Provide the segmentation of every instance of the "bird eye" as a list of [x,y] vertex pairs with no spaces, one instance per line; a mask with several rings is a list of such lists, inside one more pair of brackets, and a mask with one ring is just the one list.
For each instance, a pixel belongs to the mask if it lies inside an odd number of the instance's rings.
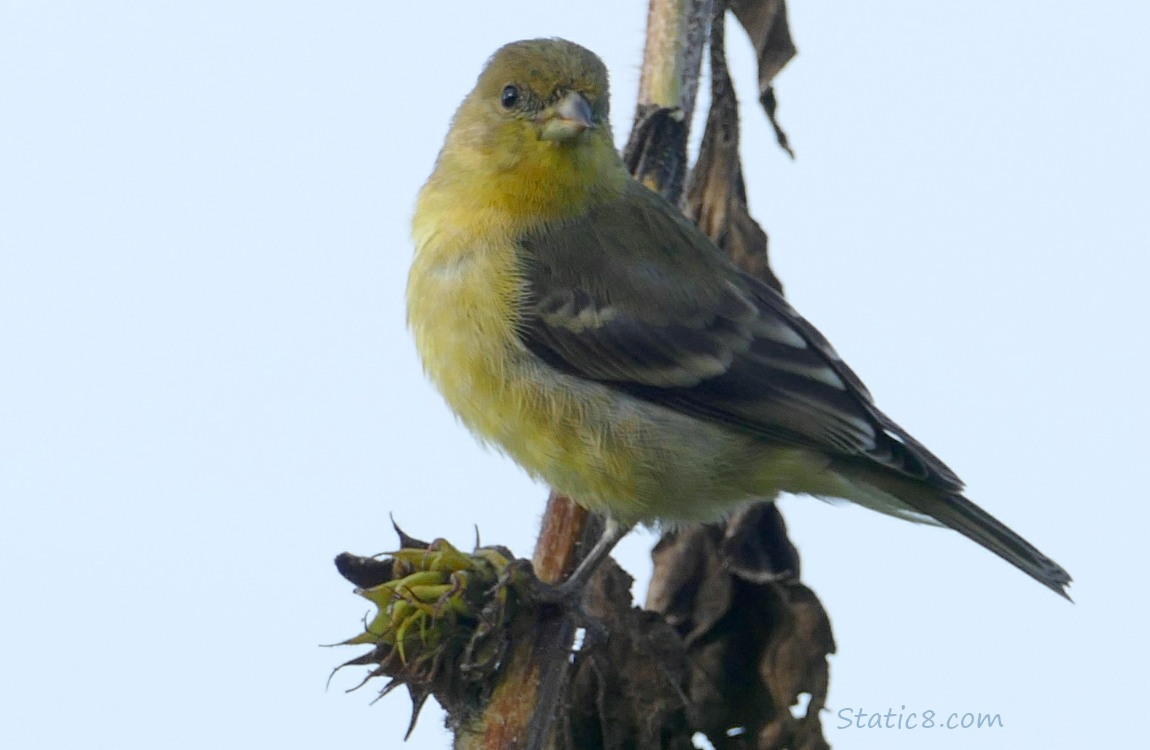
[[501,104],[504,108],[509,109],[515,107],[519,100],[520,95],[517,87],[513,85],[508,85],[501,91]]

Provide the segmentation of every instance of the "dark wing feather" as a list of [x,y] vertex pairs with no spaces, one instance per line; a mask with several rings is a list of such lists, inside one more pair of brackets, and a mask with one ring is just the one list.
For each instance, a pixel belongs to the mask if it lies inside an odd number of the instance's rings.
[[715,245],[658,195],[635,183],[622,199],[598,205],[585,217],[523,238],[530,295],[520,323],[522,341],[537,355],[559,370],[604,383],[645,400],[766,437],[857,459],[868,459],[897,473],[957,492],[962,484],[952,471],[875,407],[866,388],[823,337],[771,288],[736,269]]

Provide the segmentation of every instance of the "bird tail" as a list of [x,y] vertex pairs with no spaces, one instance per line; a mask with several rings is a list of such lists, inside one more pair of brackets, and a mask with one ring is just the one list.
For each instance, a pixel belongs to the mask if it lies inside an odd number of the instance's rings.
[[1013,565],[1040,583],[1069,600],[1066,588],[1072,580],[1070,574],[1057,563],[989,513],[959,493],[883,472],[860,467],[835,467],[843,474],[851,475],[893,496],[914,513],[921,514],[966,536]]

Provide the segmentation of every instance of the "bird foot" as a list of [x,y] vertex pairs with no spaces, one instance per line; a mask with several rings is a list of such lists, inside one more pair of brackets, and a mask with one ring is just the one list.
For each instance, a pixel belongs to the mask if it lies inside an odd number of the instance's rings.
[[605,643],[609,635],[609,630],[601,620],[586,610],[584,604],[588,581],[573,577],[559,584],[545,583],[533,575],[529,578],[531,582],[530,593],[531,599],[541,606],[558,608],[571,617],[576,626],[584,630],[583,648],[589,648]]

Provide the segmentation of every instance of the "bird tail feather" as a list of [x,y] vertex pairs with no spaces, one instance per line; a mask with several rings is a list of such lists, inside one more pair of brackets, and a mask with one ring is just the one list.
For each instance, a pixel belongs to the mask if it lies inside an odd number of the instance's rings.
[[1042,584],[1069,600],[1066,590],[1072,579],[1065,569],[999,520],[959,493],[862,467],[840,467],[836,469],[894,496],[901,503],[914,512],[927,516],[941,524],[955,530],[999,556]]

